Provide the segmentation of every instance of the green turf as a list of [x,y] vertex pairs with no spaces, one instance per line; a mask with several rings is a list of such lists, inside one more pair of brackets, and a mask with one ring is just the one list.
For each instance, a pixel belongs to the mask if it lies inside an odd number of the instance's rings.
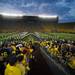
[[[75,40],[75,34],[69,33],[48,33],[50,32],[45,33],[47,32],[43,33],[39,32],[39,34],[41,38],[45,38],[58,39],[64,39],[71,40]],[[19,33],[11,32],[13,33],[0,33],[0,41],[1,41],[7,40],[12,38],[15,39],[19,39],[17,40],[21,39],[21,35],[20,37]],[[30,37],[29,35],[28,39],[26,36],[25,40],[29,40],[29,39],[33,40],[34,37]]]
[[67,33],[40,33],[40,36],[43,38],[47,38],[58,39],[62,39],[71,40],[75,40],[75,34]]

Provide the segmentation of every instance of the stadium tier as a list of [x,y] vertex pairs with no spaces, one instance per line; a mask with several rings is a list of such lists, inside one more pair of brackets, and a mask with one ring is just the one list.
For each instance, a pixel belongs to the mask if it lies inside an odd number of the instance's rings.
[[23,16],[17,17],[13,16],[15,17],[10,16],[6,16],[8,15],[4,16],[0,15],[0,32],[11,32],[15,31],[16,32],[24,32],[22,31],[27,32],[37,32],[35,31],[40,32],[75,32],[75,23],[58,23],[58,16],[52,16],[54,17],[46,16]]
[[32,32],[37,31],[50,31],[55,29],[52,29],[52,28],[55,24],[55,27],[57,23],[58,25],[58,16],[41,16],[43,15],[39,16],[20,16],[16,17],[18,16],[13,16],[9,15],[9,16],[5,14],[4,15],[0,15],[0,32],[10,32],[14,31],[18,32],[19,30],[19,32],[24,31],[28,31]]

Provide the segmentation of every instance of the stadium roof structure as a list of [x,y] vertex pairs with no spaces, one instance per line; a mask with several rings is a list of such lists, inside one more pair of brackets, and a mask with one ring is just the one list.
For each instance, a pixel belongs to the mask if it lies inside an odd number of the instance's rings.
[[8,20],[6,19],[11,20],[9,19],[17,20],[19,19],[22,20],[26,21],[24,20],[29,21],[34,21],[35,23],[35,20],[40,21],[45,20],[43,21],[48,21],[52,23],[57,23],[58,21],[58,16],[54,15],[36,15],[38,16],[34,15],[35,16],[31,15],[19,14],[14,13],[16,14],[14,14],[10,13],[12,14],[8,13],[0,13],[0,20],[1,18],[4,19]]

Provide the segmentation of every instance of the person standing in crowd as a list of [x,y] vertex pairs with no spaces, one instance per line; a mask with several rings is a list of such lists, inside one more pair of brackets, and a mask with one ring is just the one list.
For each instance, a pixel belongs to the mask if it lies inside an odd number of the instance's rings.
[[6,67],[5,72],[5,74],[3,75],[21,75],[21,71],[17,66],[16,68],[17,60],[17,59],[15,55],[11,55],[10,59],[9,57],[9,62]]
[[16,67],[20,69],[21,73],[21,75],[25,75],[26,74],[25,69],[25,65],[23,65],[22,61],[24,60],[24,56],[23,55],[19,55],[17,58],[17,62],[18,60]]
[[5,66],[3,62],[5,61],[3,61],[3,57],[0,51],[0,75],[4,75]]

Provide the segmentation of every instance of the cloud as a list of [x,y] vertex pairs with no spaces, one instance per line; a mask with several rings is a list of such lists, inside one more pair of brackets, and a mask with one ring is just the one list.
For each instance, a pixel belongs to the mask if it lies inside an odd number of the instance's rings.
[[[72,21],[73,20],[74,21],[74,18],[75,18],[74,15],[73,11],[74,11],[74,8],[73,7],[75,7],[74,2],[72,2],[70,3],[69,0],[68,1],[67,3],[66,0],[62,0],[62,1],[56,3],[56,11],[55,11],[59,15],[59,19],[60,21],[65,22],[66,21],[66,22],[69,21],[69,20]],[[73,14],[72,13],[73,13]],[[72,14],[72,15],[71,15]]]
[[23,14],[25,12],[23,12],[15,7],[15,6],[8,4],[0,3],[0,13],[4,12],[7,13],[16,13]]
[[75,17],[75,8],[72,8],[69,12],[69,14],[70,16]]
[[40,5],[39,10],[39,11],[49,14],[56,14],[60,16],[66,14],[70,11],[70,7],[68,7],[64,1],[65,0],[62,0],[62,3],[61,1],[56,3],[56,4],[43,3]]
[[47,14],[46,6],[47,7],[49,7],[50,4],[48,3],[41,3],[39,7],[38,6],[39,13],[42,13]]
[[[53,4],[47,3],[42,3],[40,4],[33,2],[32,3],[28,3],[22,6],[21,8],[24,12],[25,11],[29,12],[33,14],[33,13],[37,15],[38,14],[49,14],[49,15],[53,14],[53,10],[54,8]],[[52,7],[53,7],[53,8],[52,9]],[[54,14],[55,14],[55,13],[54,12]]]
[[32,0],[32,2],[43,3],[55,3],[61,1],[59,0]]
[[75,0],[65,0],[65,2],[69,3],[73,3]]
[[20,6],[26,8],[33,7],[37,7],[39,5],[33,2],[31,3],[23,4]]
[[29,12],[33,14],[42,14],[55,15],[60,15],[58,16],[62,17],[62,20],[64,15],[67,16],[65,15],[69,13],[67,12],[69,12],[71,8],[69,7],[67,7],[69,6],[65,4],[67,3],[63,0],[62,0],[58,2],[57,2],[54,4],[48,3],[44,3],[38,4],[34,2],[30,3],[28,3],[25,5],[24,6],[23,10],[24,8],[26,12],[27,10],[28,14]]

